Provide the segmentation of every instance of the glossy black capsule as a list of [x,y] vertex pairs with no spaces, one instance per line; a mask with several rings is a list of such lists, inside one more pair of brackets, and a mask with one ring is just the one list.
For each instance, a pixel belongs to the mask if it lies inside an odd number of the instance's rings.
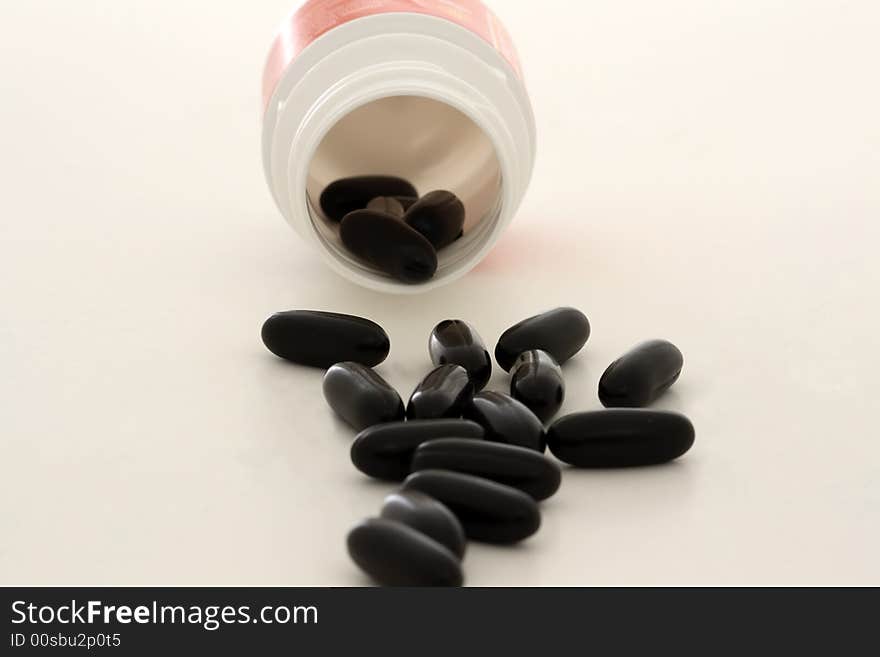
[[381,196],[373,199],[367,204],[366,209],[384,213],[398,218],[402,217],[405,211],[403,205],[397,198],[390,196]]
[[447,438],[428,441],[418,447],[412,460],[412,471],[438,469],[455,471],[489,479],[518,489],[530,495],[536,500],[543,500],[553,495],[559,488],[561,481],[561,471],[558,465],[532,449],[498,443]]
[[460,365],[466,369],[477,391],[482,389],[489,380],[491,373],[491,358],[482,340],[475,330],[467,323],[461,320],[444,320],[435,326],[430,335],[428,349],[431,360],[435,365],[454,364]]
[[460,559],[464,556],[466,545],[465,535],[462,526],[454,514],[444,505],[432,497],[415,490],[394,492],[386,497],[381,508],[381,517],[403,523],[428,536],[446,547]]
[[544,425],[525,405],[506,394],[492,391],[485,391],[474,395],[471,405],[465,411],[464,416],[478,423],[484,428],[487,440],[524,447],[543,453],[546,447]]
[[500,337],[495,350],[496,361],[505,371],[509,371],[516,359],[521,353],[533,349],[539,349],[548,353],[561,365],[579,351],[586,343],[590,334],[590,324],[585,315],[576,309],[568,307],[560,307],[526,319],[507,329]]
[[547,440],[550,451],[560,460],[575,466],[595,468],[639,466],[663,463],[680,457],[690,449],[694,442],[694,427],[688,418],[679,413],[644,409],[608,409],[604,410],[575,413],[562,417],[549,427]]
[[546,422],[554,416],[563,403],[565,394],[565,384],[561,369],[553,357],[541,350],[530,350],[520,354],[511,369],[511,378],[510,393],[512,397],[527,406],[542,422]]
[[458,365],[449,364],[439,366],[430,372],[418,385],[409,399],[406,410],[407,419],[461,418],[464,410],[471,402],[474,392],[474,387],[465,369]]
[[273,314],[264,322],[261,333],[263,342],[270,351],[281,358],[300,364],[314,367],[327,368],[337,362],[352,361],[371,367],[383,362],[390,351],[390,340],[385,331],[377,324],[367,319],[349,315],[328,312],[304,310],[293,310]]
[[364,209],[350,212],[343,219],[340,225],[340,239],[349,251],[395,279],[408,283],[419,283],[430,279],[436,271],[438,263],[436,251],[427,239],[398,219],[388,214]]
[[540,513],[534,499],[520,490],[483,478],[457,472],[441,470],[423,470],[412,474],[403,483],[403,490],[418,490],[436,499],[445,505],[458,517],[468,538],[493,543],[512,543],[526,538],[536,532],[540,525]]
[[329,220],[339,221],[347,214],[352,211],[365,208],[372,199],[381,196],[394,196],[417,197],[418,193],[411,183],[403,179],[392,176],[357,176],[337,180],[327,186],[321,194],[319,201],[322,210]]
[[457,196],[451,192],[444,190],[438,190],[427,193],[423,196],[407,210],[403,218],[406,223],[427,238],[437,250],[450,244],[458,238],[462,231],[465,218],[465,209],[463,204]]
[[330,407],[351,426],[358,430],[380,423],[404,419],[404,406],[399,394],[379,375],[371,369],[358,363],[350,362],[336,363],[328,369],[323,378],[323,394]]
[[442,419],[438,420],[413,420],[384,423],[366,428],[357,435],[352,445],[350,454],[352,462],[358,470],[372,477],[394,481],[401,481],[409,474],[413,453],[420,444],[428,440],[440,438],[484,439],[484,430],[480,425],[472,421],[459,419]]
[[599,380],[599,399],[605,407],[636,407],[647,406],[659,397],[679,378],[683,365],[683,356],[679,349],[669,341],[656,339],[638,344],[609,365]]
[[348,533],[347,542],[348,552],[355,563],[379,584],[389,586],[460,586],[464,580],[459,559],[447,548],[428,536],[402,523],[385,518],[370,518],[359,523]]

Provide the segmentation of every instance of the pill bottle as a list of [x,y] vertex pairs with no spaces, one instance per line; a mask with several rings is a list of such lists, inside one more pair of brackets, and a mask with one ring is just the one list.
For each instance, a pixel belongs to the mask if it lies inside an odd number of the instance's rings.
[[[264,70],[262,151],[266,178],[275,201],[288,223],[321,253],[328,264],[345,277],[368,288],[391,292],[417,292],[449,282],[469,271],[486,255],[517,211],[530,179],[535,155],[534,119],[515,50],[505,28],[479,0],[306,0],[283,23],[271,47]],[[422,194],[435,189],[448,189],[460,197],[466,208],[464,235],[438,252],[438,271],[428,282],[413,285],[396,281],[350,254],[339,241],[338,225],[323,216],[318,202],[322,189],[338,178],[371,174],[400,176],[411,181]]]

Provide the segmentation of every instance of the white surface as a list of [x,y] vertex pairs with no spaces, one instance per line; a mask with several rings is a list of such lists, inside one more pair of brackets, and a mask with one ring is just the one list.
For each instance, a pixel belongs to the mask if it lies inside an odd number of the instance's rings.
[[880,584],[880,441],[876,410],[880,393],[880,257],[880,89],[878,82],[880,7],[873,1],[692,0],[593,2],[494,2],[520,47],[538,119],[539,154],[535,177],[520,215],[485,263],[460,282],[415,298],[387,296],[358,289],[324,268],[278,216],[261,177],[258,116],[260,67],[274,27],[287,3],[17,0],[0,5],[0,177],[2,185],[0,368],[0,582],[108,584],[358,584],[365,582],[344,553],[344,535],[350,524],[376,511],[389,486],[365,480],[347,461],[351,432],[332,419],[320,395],[320,372],[283,364],[265,351],[258,338],[263,317],[280,308],[322,308],[363,314],[381,322],[393,337],[392,355],[380,369],[405,395],[429,367],[424,340],[435,322],[448,316],[471,320],[491,345],[509,323],[560,303],[582,307],[594,326],[589,345],[566,369],[569,396],[563,411],[597,408],[596,381],[609,361],[642,337],[669,337],[685,352],[686,370],[662,405],[690,414],[699,434],[693,452],[671,466],[625,471],[565,473],[561,492],[543,506],[543,530],[518,548],[471,545],[464,564],[469,584]]

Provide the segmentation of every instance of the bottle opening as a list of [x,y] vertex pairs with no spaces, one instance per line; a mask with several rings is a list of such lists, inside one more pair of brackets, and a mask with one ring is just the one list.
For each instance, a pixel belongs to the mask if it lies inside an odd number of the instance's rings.
[[382,98],[357,107],[332,126],[320,142],[309,166],[307,187],[308,213],[316,232],[332,254],[347,266],[377,279],[392,279],[348,252],[339,239],[339,223],[329,219],[321,212],[319,201],[322,192],[330,183],[342,178],[367,175],[389,175],[404,178],[413,184],[421,195],[434,190],[448,190],[457,195],[465,206],[465,223],[462,237],[438,251],[438,267],[434,279],[445,277],[467,266],[491,236],[501,210],[502,175],[498,157],[492,141],[474,121],[455,107],[431,98],[408,95]]

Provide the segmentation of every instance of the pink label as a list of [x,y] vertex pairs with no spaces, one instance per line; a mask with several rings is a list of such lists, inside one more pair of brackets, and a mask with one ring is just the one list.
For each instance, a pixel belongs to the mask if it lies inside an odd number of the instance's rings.
[[347,22],[363,17],[385,13],[400,12],[424,14],[448,20],[469,30],[488,42],[510,63],[517,75],[521,77],[520,65],[510,36],[495,15],[478,0],[307,0],[282,26],[270,49],[263,76],[263,101],[266,106],[287,65],[306,47],[316,39],[330,30]]

